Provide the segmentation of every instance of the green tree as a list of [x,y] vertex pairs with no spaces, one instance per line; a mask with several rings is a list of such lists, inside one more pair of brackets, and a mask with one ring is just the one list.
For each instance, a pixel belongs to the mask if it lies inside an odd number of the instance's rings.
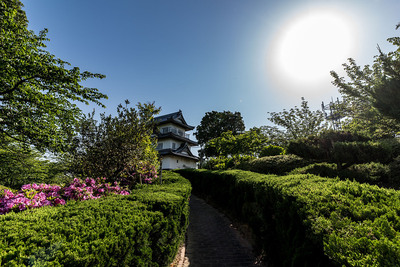
[[205,146],[204,149],[205,156],[210,157],[230,156],[241,155],[258,156],[263,147],[267,145],[268,140],[265,136],[261,134],[259,129],[255,128],[241,134],[235,135],[230,131],[222,133],[221,136],[208,141]]
[[94,118],[95,112],[89,114],[82,119],[78,133],[74,141],[74,149],[71,154],[72,156],[72,170],[76,175],[94,177],[106,177],[111,180],[114,180],[126,176],[126,170],[139,172],[135,167],[144,165],[158,167],[158,153],[155,149],[157,142],[156,137],[152,134],[155,128],[154,115],[159,114],[160,108],[155,108],[154,103],[141,104],[137,103],[137,109],[119,105],[117,109],[117,116],[101,114],[99,124]]
[[380,113],[388,117],[394,119],[398,123],[400,123],[400,109],[399,105],[400,101],[400,79],[394,78],[389,80],[385,80],[375,91],[373,95],[374,100],[374,107],[377,108]]
[[42,153],[31,147],[17,142],[7,137],[2,143],[0,149],[0,184],[15,189],[20,189],[22,185],[29,183],[62,183],[68,181],[70,177],[64,174],[67,170],[66,166],[59,162],[55,162],[45,159]]
[[270,116],[269,120],[277,126],[264,126],[261,128],[266,136],[270,139],[273,144],[285,147],[292,140],[317,134],[328,127],[324,120],[324,116],[322,112],[318,110],[316,111],[311,111],[308,105],[308,102],[302,98],[301,106],[300,108],[296,106],[287,111],[285,109],[281,112],[269,112]]
[[225,111],[221,112],[213,111],[211,112],[206,112],[205,116],[202,119],[199,126],[195,129],[198,131],[194,133],[198,141],[199,145],[203,146],[210,140],[221,136],[225,132],[231,131],[233,135],[241,134],[245,129],[244,122],[240,112],[235,112]]
[[22,3],[18,0],[5,0],[0,2],[0,140],[9,137],[20,142],[32,144],[40,150],[49,149],[55,151],[64,151],[69,144],[74,133],[74,127],[78,122],[82,111],[77,107],[76,102],[88,103],[93,102],[103,107],[100,100],[108,97],[94,88],[83,87],[80,83],[89,78],[104,78],[104,75],[91,73],[86,71],[82,72],[78,67],[67,69],[69,63],[57,58],[46,50],[45,42],[50,40],[46,38],[47,29],[43,30],[38,35],[27,29],[28,21],[22,7]]
[[332,83],[337,87],[343,98],[343,114],[348,118],[344,125],[344,130],[361,133],[376,139],[391,137],[400,130],[399,122],[395,120],[400,113],[397,109],[400,98],[399,88],[400,72],[400,37],[394,37],[388,38],[388,42],[397,47],[397,49],[387,54],[383,53],[378,45],[378,50],[379,54],[374,57],[373,65],[358,66],[355,60],[350,58],[347,63],[343,64],[347,77],[347,81],[344,77],[340,77],[336,72],[331,71],[331,75],[334,79]]

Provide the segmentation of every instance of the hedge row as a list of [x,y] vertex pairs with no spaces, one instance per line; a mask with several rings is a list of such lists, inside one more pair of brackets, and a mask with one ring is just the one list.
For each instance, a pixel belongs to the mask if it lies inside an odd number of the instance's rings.
[[268,156],[256,159],[251,160],[237,167],[239,169],[250,171],[265,174],[272,174],[283,175],[297,168],[303,167],[309,165],[312,161],[304,159],[300,157],[295,155],[290,154],[288,155],[284,155]]
[[166,266],[172,261],[183,238],[188,224],[188,200],[191,190],[190,182],[175,173],[165,172],[163,176],[164,185],[151,185],[136,189],[128,196],[112,196],[94,200],[89,200],[80,202],[70,201],[64,206],[48,207],[16,213],[11,213],[0,216],[0,266],[11,266],[21,265],[38,266]]
[[342,169],[338,170],[336,164],[330,163],[316,163],[303,167],[292,170],[289,174],[314,174],[322,177],[339,178],[342,180],[348,179],[357,181],[361,183],[368,183],[373,185],[377,185],[383,187],[395,187],[395,181],[397,177],[392,177],[391,173],[391,169],[389,165],[373,162],[362,164],[357,164],[353,165],[346,169]]
[[191,181],[194,193],[210,196],[214,202],[243,222],[247,223],[253,231],[257,248],[265,253],[267,258],[274,264],[278,266],[333,266],[337,265],[354,266],[400,266],[400,192],[360,183],[320,177],[311,174],[279,176],[273,175],[264,175],[241,170],[221,171],[191,170],[182,170],[178,172]]

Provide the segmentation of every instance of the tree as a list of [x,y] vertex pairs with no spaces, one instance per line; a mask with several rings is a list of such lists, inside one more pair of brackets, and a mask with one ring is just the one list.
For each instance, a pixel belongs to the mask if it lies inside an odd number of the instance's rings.
[[400,109],[399,105],[400,101],[400,79],[390,79],[392,80],[385,81],[382,85],[377,88],[373,94],[374,102],[374,107],[383,115],[393,119],[398,123],[400,123]]
[[15,189],[20,189],[22,185],[30,183],[58,183],[67,181],[68,177],[63,173],[68,169],[59,162],[53,162],[45,159],[42,153],[31,147],[17,142],[7,137],[2,143],[0,147],[0,184]]
[[335,72],[331,70],[331,75],[334,79],[332,83],[337,86],[344,100],[343,113],[349,118],[344,125],[344,129],[353,132],[358,132],[376,139],[391,137],[400,130],[399,122],[395,120],[400,112],[397,109],[400,98],[399,90],[400,70],[400,37],[388,38],[388,42],[396,46],[396,50],[387,54],[383,53],[378,45],[378,55],[374,57],[374,62],[372,66],[366,65],[363,67],[358,66],[355,60],[351,58],[343,65],[347,75],[348,80],[340,76]]
[[5,0],[0,2],[0,132],[0,140],[9,137],[20,142],[31,144],[41,150],[49,149],[53,151],[64,151],[68,147],[81,114],[81,110],[77,107],[76,102],[88,103],[93,102],[104,107],[100,100],[108,97],[96,89],[83,87],[80,83],[89,78],[104,78],[104,75],[91,73],[86,71],[82,72],[78,67],[67,69],[69,63],[57,58],[46,50],[45,42],[50,40],[46,38],[46,28],[37,35],[27,29],[28,21],[22,7],[22,3],[18,0]]
[[235,112],[225,111],[221,112],[214,111],[210,112],[206,112],[205,116],[202,119],[199,126],[197,126],[197,132],[194,133],[197,139],[199,144],[202,146],[210,140],[221,136],[222,133],[229,131],[231,131],[233,135],[237,135],[245,130],[244,122],[240,112]]
[[327,124],[324,121],[324,116],[322,112],[318,110],[316,111],[311,111],[308,106],[308,102],[302,98],[301,109],[296,106],[288,111],[284,109],[282,112],[267,112],[272,116],[267,119],[278,126],[266,126],[262,127],[263,132],[270,139],[273,144],[281,146],[285,146],[292,140],[316,134],[327,128]]
[[255,128],[242,134],[235,135],[230,131],[222,133],[221,136],[208,141],[204,148],[204,152],[205,156],[209,157],[230,156],[241,155],[258,156],[262,149],[267,145],[268,139],[261,133],[259,129]]
[[154,116],[159,113],[160,109],[155,107],[154,103],[145,104],[137,103],[137,109],[125,107],[119,105],[117,109],[117,116],[101,114],[99,124],[94,118],[94,111],[82,120],[77,135],[74,140],[74,149],[72,152],[72,169],[76,175],[94,177],[106,177],[110,180],[114,180],[127,176],[126,171],[131,172],[139,172],[138,166],[158,166],[158,153],[155,149],[157,142],[156,138],[153,134],[155,125]]

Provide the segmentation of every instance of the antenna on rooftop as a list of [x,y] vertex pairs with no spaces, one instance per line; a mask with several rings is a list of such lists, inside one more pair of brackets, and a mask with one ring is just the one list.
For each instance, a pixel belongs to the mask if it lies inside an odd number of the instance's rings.
[[336,101],[334,101],[332,97],[330,104],[325,105],[323,101],[321,105],[321,106],[326,120],[330,122],[334,130],[341,130],[342,126],[341,123],[341,119],[345,118],[341,111],[341,106],[343,103],[343,101],[340,101],[338,97]]

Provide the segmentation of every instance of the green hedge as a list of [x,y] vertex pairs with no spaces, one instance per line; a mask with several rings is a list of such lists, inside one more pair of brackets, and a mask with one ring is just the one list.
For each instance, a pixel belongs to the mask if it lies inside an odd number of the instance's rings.
[[47,207],[16,213],[11,213],[0,216],[0,266],[30,265],[41,266],[166,266],[172,261],[183,238],[188,224],[188,199],[191,191],[191,187],[189,182],[176,173],[164,172],[163,177],[165,184],[144,186],[134,190],[130,196],[112,196],[99,199],[79,202],[70,201],[65,206]]
[[277,155],[275,156],[269,156],[256,159],[252,160],[247,163],[245,163],[238,167],[240,169],[259,173],[268,174],[276,174],[281,175],[285,174],[296,168],[303,167],[308,165],[312,162],[295,155]]
[[294,154],[306,159],[311,159],[320,162],[328,162],[337,164],[339,168],[346,168],[353,164],[359,164],[373,162],[377,162],[385,164],[389,163],[394,158],[400,154],[400,144],[398,140],[394,139],[388,139],[376,141],[369,141],[353,134],[340,132],[328,132],[315,136],[309,136],[309,137],[291,141],[287,149],[287,153]]
[[206,161],[203,165],[202,168],[212,170],[220,170],[235,169],[239,169],[248,164],[248,162],[255,159],[255,157],[247,155],[235,155],[231,157],[228,157],[222,156],[215,158],[211,158]]
[[289,174],[314,174],[323,177],[327,177],[334,178],[338,177],[342,180],[348,179],[357,181],[361,183],[367,183],[384,187],[394,188],[398,188],[398,186],[395,182],[391,180],[391,173],[390,166],[384,164],[373,162],[362,164],[355,164],[345,169],[338,170],[336,164],[330,163],[316,163],[303,167],[292,170]]
[[182,170],[178,172],[191,181],[194,193],[211,196],[213,201],[236,217],[250,226],[256,239],[256,246],[266,253],[266,258],[271,260],[276,266],[328,266],[332,265],[359,266],[400,266],[400,192],[360,183],[316,176],[311,174],[282,176],[264,175],[240,170],[224,171]]
[[282,155],[286,154],[286,152],[284,148],[279,146],[271,145],[269,145],[262,148],[259,156],[261,157],[274,156],[278,155]]

